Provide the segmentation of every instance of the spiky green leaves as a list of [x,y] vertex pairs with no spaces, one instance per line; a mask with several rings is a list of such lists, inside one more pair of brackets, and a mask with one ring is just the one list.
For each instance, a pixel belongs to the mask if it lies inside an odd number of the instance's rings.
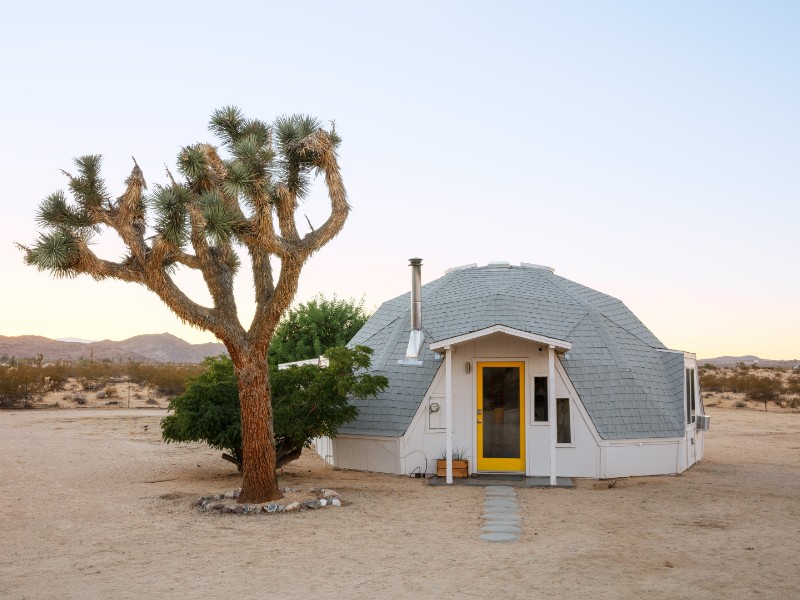
[[271,130],[263,121],[246,119],[238,108],[233,106],[227,106],[213,112],[208,128],[219,137],[228,148],[233,149],[234,145],[246,137],[252,137],[259,146],[266,147],[271,146]]
[[80,175],[76,176],[66,173],[69,178],[69,186],[76,200],[83,209],[88,210],[101,207],[109,198],[104,182],[99,173],[102,159],[102,155],[87,155],[75,159],[75,164]]
[[184,185],[174,185],[169,187],[156,186],[155,192],[149,201],[156,215],[155,229],[158,235],[177,248],[181,248],[188,239],[189,233],[188,212],[187,205],[192,199],[192,195]]
[[89,214],[84,210],[68,205],[65,195],[62,191],[57,191],[46,198],[41,204],[36,216],[36,221],[43,227],[80,228],[89,227],[94,226],[94,222]]
[[308,143],[311,137],[321,133],[326,136],[334,148],[341,141],[334,128],[329,132],[323,132],[320,121],[310,116],[296,114],[289,116],[280,117],[275,120],[274,127],[279,154],[284,158],[278,163],[278,172],[279,178],[298,198],[302,198],[306,195],[309,185],[308,172],[320,167],[319,161],[321,156],[318,145]]
[[238,139],[246,123],[246,120],[240,109],[234,106],[226,106],[213,112],[208,128],[220,138],[227,143],[231,143]]
[[196,182],[200,183],[209,180],[208,166],[209,168],[207,157],[199,145],[183,147],[178,157],[178,165],[180,172],[192,182]]
[[36,219],[40,226],[51,231],[40,234],[32,248],[20,246],[25,252],[25,262],[41,270],[50,271],[55,277],[70,277],[76,275],[81,269],[81,245],[85,245],[96,231],[98,224],[102,222],[104,207],[110,200],[103,181],[100,176],[101,155],[88,155],[74,159],[78,175],[65,172],[69,180],[69,187],[75,198],[77,206],[69,204],[63,191],[58,191],[46,197],[41,203],[37,212]]
[[205,233],[212,241],[218,244],[227,243],[242,225],[236,212],[224,204],[218,193],[213,190],[202,195],[199,202],[205,222]]
[[27,264],[34,266],[40,271],[47,270],[57,277],[69,277],[75,274],[73,270],[80,258],[79,239],[72,233],[65,229],[58,229],[50,234],[40,234],[38,240],[32,248],[28,249],[25,255],[25,260]]

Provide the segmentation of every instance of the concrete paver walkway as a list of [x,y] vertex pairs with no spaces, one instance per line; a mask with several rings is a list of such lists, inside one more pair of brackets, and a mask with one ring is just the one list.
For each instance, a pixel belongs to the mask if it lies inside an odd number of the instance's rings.
[[495,542],[506,542],[519,541],[521,530],[519,523],[518,507],[516,499],[516,493],[511,486],[486,486],[485,491],[486,496],[484,507],[484,512],[482,516],[484,523],[480,537],[483,540]]

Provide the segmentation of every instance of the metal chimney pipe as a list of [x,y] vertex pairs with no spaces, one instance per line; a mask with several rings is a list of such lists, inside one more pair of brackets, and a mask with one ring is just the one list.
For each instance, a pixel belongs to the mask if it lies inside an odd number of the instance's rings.
[[411,281],[411,309],[410,313],[411,321],[411,331],[420,331],[422,327],[421,286],[421,272],[422,258],[409,258],[409,264],[412,268]]

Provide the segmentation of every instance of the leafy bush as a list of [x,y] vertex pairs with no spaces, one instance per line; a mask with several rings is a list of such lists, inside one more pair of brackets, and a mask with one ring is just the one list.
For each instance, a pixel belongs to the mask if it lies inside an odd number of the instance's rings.
[[279,324],[271,341],[269,351],[269,362],[272,367],[284,363],[316,358],[325,353],[329,348],[345,346],[366,322],[369,316],[363,305],[363,300],[357,304],[354,299],[344,300],[334,297],[329,299],[319,296],[289,311]]
[[[368,375],[365,371],[370,365],[371,349],[361,346],[350,349],[340,347],[328,350],[329,367],[325,368],[309,365],[281,370],[271,367],[270,372],[277,467],[297,458],[304,447],[315,437],[324,436],[334,437],[341,425],[357,417],[357,408],[348,402],[348,397],[364,398],[376,395],[389,384],[385,377]],[[184,393],[170,401],[169,407],[175,413],[164,418],[161,423],[163,440],[167,442],[183,442],[202,441],[215,448],[230,452],[232,459],[241,467],[243,459],[242,451],[241,420],[237,385],[232,362],[226,355],[205,359],[206,371],[190,380]]]

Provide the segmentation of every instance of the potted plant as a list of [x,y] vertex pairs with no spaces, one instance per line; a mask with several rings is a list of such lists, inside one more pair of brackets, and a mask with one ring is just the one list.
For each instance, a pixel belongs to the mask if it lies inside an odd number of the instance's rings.
[[[452,450],[452,474],[454,478],[464,478],[468,477],[468,462],[466,449],[460,449],[455,446]],[[442,454],[441,458],[437,459],[437,476],[442,477],[446,477],[446,470],[447,466],[446,455],[446,450],[442,450]]]

